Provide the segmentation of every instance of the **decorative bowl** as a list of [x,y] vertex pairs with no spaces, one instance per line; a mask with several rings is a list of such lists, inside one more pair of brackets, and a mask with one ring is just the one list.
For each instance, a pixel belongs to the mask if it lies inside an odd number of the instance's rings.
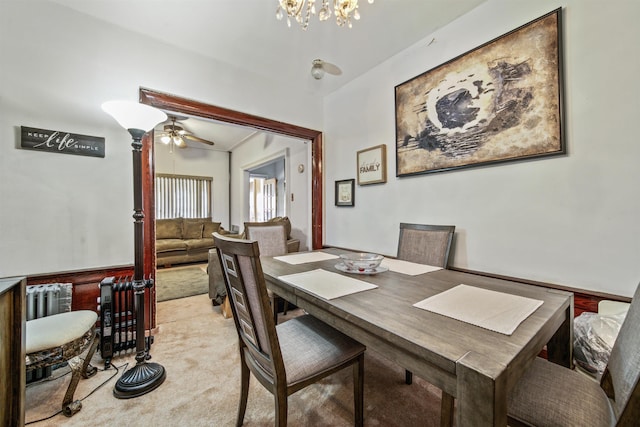
[[339,255],[343,263],[348,270],[359,271],[368,271],[375,270],[379,266],[381,262],[384,258],[382,255],[371,253],[350,253]]

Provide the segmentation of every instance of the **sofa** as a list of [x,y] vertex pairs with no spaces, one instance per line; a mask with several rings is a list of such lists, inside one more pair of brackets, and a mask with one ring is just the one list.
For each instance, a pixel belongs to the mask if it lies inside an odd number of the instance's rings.
[[224,232],[220,222],[214,222],[209,218],[177,218],[173,219],[164,219],[156,220],[156,265],[166,267],[176,264],[196,262],[206,262],[208,259],[208,251],[214,247],[214,243],[212,235],[215,232]]
[[[226,290],[222,276],[222,273],[217,253],[215,248],[211,248],[208,252],[209,295],[213,305],[223,305],[222,313],[225,317],[229,317],[231,311],[225,303]],[[299,239],[292,238],[291,233],[291,224],[288,217],[276,217],[266,222],[283,222],[287,233],[287,247],[289,253],[299,251],[300,243]],[[244,230],[241,234],[230,234],[223,229],[219,233],[228,237],[245,238]]]

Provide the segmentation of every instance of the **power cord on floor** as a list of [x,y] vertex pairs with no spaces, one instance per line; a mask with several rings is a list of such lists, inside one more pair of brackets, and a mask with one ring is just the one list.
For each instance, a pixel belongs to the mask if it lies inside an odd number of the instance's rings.
[[[112,364],[109,368],[103,369],[97,369],[103,372],[109,370],[113,367],[116,371],[112,375],[100,384],[89,393],[85,396],[78,400],[83,401],[94,393],[101,388],[118,374],[121,367],[125,371],[128,366],[129,362],[122,365],[118,366]],[[48,420],[62,413],[62,409],[49,416],[40,419],[27,422],[24,426]],[[54,381],[59,379],[71,373],[71,370],[65,373],[54,378],[50,378],[45,381]],[[33,383],[27,386],[28,388],[39,383]]]

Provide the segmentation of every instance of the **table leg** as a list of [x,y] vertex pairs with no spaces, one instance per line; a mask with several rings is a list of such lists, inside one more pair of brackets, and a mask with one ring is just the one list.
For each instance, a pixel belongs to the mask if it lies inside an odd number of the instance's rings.
[[441,405],[441,414],[440,427],[450,427],[453,425],[454,405],[454,397],[447,393],[442,390]]
[[565,320],[547,344],[547,356],[548,360],[568,368],[573,368],[573,301],[565,312]]
[[506,368],[481,355],[469,353],[459,359],[456,366],[457,384],[457,426],[507,426],[507,419]]

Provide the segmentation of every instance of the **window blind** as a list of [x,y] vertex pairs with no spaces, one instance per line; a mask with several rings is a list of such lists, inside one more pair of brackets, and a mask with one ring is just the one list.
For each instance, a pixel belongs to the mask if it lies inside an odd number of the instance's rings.
[[212,177],[206,177],[179,175],[156,174],[155,181],[156,219],[165,219],[182,217],[185,218],[211,218],[212,208],[212,198],[211,193],[212,181]]

